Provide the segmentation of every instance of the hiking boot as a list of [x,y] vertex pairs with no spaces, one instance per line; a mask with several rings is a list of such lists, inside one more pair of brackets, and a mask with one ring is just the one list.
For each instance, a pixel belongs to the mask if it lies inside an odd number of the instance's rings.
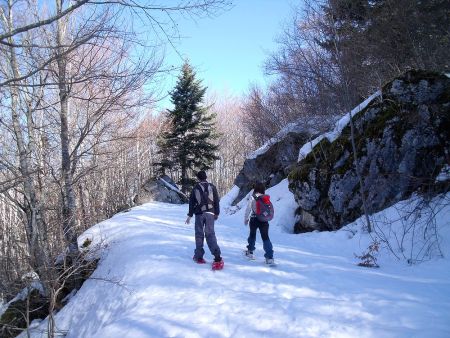
[[205,258],[197,258],[194,256],[193,258],[194,262],[198,263],[199,264],[204,264],[207,262],[203,259]]
[[275,264],[274,263],[274,259],[272,258],[266,258],[266,264],[271,265]]
[[223,259],[220,259],[220,261],[214,261],[212,264],[212,270],[219,270],[223,269],[224,265],[224,263]]
[[252,251],[246,250],[245,249],[244,253],[247,258],[254,260],[255,258]]

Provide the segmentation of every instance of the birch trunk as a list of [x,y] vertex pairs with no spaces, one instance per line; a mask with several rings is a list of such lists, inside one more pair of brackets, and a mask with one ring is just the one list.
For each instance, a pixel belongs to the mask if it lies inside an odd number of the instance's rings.
[[[48,250],[45,249],[45,241],[42,239],[45,237],[44,224],[42,217],[42,209],[39,202],[34,185],[31,158],[32,150],[34,150],[33,137],[32,133],[34,128],[31,116],[32,111],[27,111],[28,146],[25,140],[25,136],[20,123],[19,107],[20,103],[19,89],[17,85],[13,85],[9,87],[11,98],[11,118],[18,151],[21,175],[24,177],[23,188],[24,197],[25,201],[24,205],[26,218],[26,227],[27,239],[31,256],[31,264],[38,274],[43,278],[48,264]],[[11,35],[8,39],[10,45],[8,50],[9,58],[9,63],[13,78],[19,78],[20,74],[18,65],[17,56],[14,46],[14,40]],[[12,2],[8,0],[8,18],[2,13],[2,18],[10,33],[13,29],[13,15]]]

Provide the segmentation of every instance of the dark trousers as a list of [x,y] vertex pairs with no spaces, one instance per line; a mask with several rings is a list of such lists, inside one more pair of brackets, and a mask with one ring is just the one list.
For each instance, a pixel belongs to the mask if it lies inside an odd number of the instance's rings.
[[263,242],[263,247],[265,252],[264,257],[269,259],[273,259],[273,247],[268,235],[269,227],[269,222],[263,222],[259,221],[256,217],[251,217],[249,224],[250,231],[248,239],[248,247],[247,245],[248,250],[253,252],[255,250],[256,234],[258,228]]
[[205,213],[201,214],[195,215],[195,236],[196,248],[194,252],[194,257],[197,259],[202,258],[205,252],[203,248],[205,236],[208,247],[211,253],[215,258],[219,258],[221,254],[220,249],[218,245],[214,229],[214,215],[210,213]]

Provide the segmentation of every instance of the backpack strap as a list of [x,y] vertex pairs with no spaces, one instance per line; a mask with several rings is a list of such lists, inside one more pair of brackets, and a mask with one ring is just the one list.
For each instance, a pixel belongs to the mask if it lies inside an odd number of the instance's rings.
[[198,206],[200,209],[200,211],[204,212],[208,210],[213,208],[213,201],[210,201],[209,198],[210,192],[212,195],[212,188],[211,184],[207,182],[206,184],[198,183],[196,187],[194,188],[195,190],[195,195],[197,202]]
[[[252,204],[252,205],[250,209],[251,209],[250,217],[256,217],[256,211],[257,205],[258,201],[257,203],[258,198],[254,193],[253,195],[252,193],[251,198],[254,200],[249,202]],[[253,205],[254,203],[254,207]]]
[[255,215],[259,215],[261,211],[260,209],[261,205],[261,197],[264,195],[258,195],[260,196],[255,196]]

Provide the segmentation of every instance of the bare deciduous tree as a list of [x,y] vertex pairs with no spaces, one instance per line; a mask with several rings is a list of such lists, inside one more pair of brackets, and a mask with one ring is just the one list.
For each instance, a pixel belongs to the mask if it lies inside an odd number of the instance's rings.
[[211,174],[211,179],[218,188],[219,195],[223,195],[230,190],[247,156],[254,150],[256,146],[251,135],[243,123],[246,112],[242,107],[242,99],[230,95],[223,94],[219,95],[213,95],[207,99],[211,102],[211,110],[216,116],[216,127],[219,134],[217,141],[219,148],[218,154],[219,158],[214,164]]
[[[41,2],[30,1],[2,0],[0,7],[0,223],[1,236],[0,283],[2,297],[21,287],[20,277],[31,270],[37,272],[47,295],[51,295],[61,288],[61,273],[76,281],[83,265],[76,265],[79,258],[77,235],[86,228],[117,212],[133,205],[133,199],[142,182],[152,175],[152,166],[157,132],[161,125],[157,118],[142,118],[151,111],[154,100],[152,85],[164,71],[160,46],[178,36],[179,32],[171,27],[181,14],[194,19],[206,15],[213,15],[227,6],[227,1],[215,0],[173,1],[154,6],[145,1],[97,1],[85,0],[73,1],[55,0],[54,6],[47,7]],[[139,28],[146,33],[136,31],[133,22],[136,18],[140,20]]]

